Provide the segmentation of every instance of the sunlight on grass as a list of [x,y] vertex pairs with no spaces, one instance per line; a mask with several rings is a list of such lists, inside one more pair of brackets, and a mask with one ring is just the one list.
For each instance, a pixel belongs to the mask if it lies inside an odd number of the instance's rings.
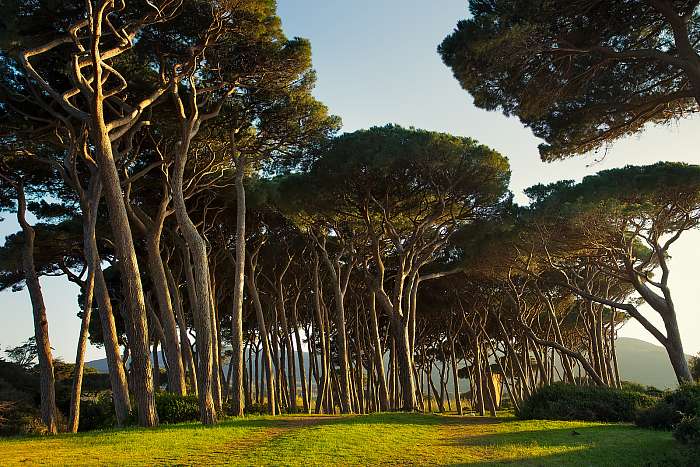
[[348,417],[290,416],[275,419],[268,417],[251,417],[226,421],[214,428],[205,428],[197,424],[172,425],[153,430],[133,429],[58,436],[54,438],[19,438],[0,441],[0,456],[4,465],[33,464],[69,465],[84,464],[154,465],[177,464],[306,465],[437,464],[470,464],[484,465],[515,462],[527,465],[651,465],[678,446],[668,433],[639,429],[633,426],[582,422],[566,422],[429,415],[382,414]]

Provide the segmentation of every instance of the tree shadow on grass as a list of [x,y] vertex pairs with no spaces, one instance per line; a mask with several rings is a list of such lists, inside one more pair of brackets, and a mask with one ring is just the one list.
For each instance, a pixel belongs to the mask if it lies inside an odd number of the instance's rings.
[[[668,435],[639,428],[622,425],[603,425],[591,427],[545,428],[541,430],[526,430],[513,432],[491,433],[482,435],[460,436],[445,440],[445,446],[449,449],[457,450],[461,448],[489,448],[492,454],[482,461],[463,463],[457,462],[451,465],[490,465],[507,464],[530,465],[576,465],[645,466],[674,466],[697,465],[697,459],[692,452],[681,446]],[[499,457],[498,452],[505,453]]]

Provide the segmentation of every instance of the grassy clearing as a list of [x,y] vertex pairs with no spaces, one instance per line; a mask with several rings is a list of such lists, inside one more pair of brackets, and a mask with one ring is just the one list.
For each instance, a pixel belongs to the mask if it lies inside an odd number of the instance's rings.
[[15,438],[0,441],[0,463],[7,465],[29,464],[74,465],[106,464],[133,465],[193,464],[276,465],[461,464],[489,465],[516,462],[520,465],[681,465],[688,456],[668,433],[640,429],[632,426],[583,422],[563,422],[428,415],[383,414],[379,415],[344,417],[318,416],[256,417],[228,420],[213,428],[205,428],[198,424],[185,424],[165,426],[155,430],[132,429],[57,436],[52,438]]

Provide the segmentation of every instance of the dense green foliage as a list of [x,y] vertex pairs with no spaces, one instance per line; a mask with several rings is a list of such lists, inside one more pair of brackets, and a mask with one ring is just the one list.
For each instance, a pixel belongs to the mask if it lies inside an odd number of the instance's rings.
[[683,384],[678,389],[671,392],[664,397],[664,401],[672,405],[677,410],[687,416],[691,416],[700,415],[700,384]]
[[546,141],[539,148],[543,160],[553,160],[587,152],[642,129],[647,122],[665,122],[697,111],[700,94],[699,52],[700,20],[696,1],[598,1],[538,0],[525,2],[513,0],[470,0],[471,17],[458,23],[455,31],[444,40],[438,51],[459,82],[474,98],[475,106],[491,110],[500,109],[507,115],[515,115],[539,137]]
[[111,428],[116,425],[116,420],[113,405],[112,396],[110,391],[105,391],[92,398],[81,401],[81,406],[79,424],[79,431],[86,431]]
[[197,396],[192,395],[188,396],[182,396],[171,393],[164,392],[156,393],[156,406],[159,419],[161,423],[177,423],[195,421],[199,419],[199,408]]
[[644,393],[605,387],[577,386],[561,383],[557,383],[538,389],[533,395],[524,401],[517,415],[524,419],[577,420],[611,422],[629,422],[634,420],[638,410],[652,406],[656,400]]
[[635,424],[640,427],[664,430],[670,430],[680,422],[684,415],[677,410],[673,405],[665,400],[661,400],[650,407],[642,409],[637,413],[635,420]]
[[[0,435],[38,433],[44,432],[38,417],[38,409],[40,397],[39,369],[34,365],[23,365],[0,360]],[[88,407],[86,412],[81,414],[81,426],[83,415],[86,419],[84,425],[85,429],[101,428],[113,426],[113,408],[104,402],[104,398],[110,399],[109,392],[109,376],[86,367],[83,382],[83,390],[87,399],[83,404]],[[57,405],[59,416],[63,418],[67,417],[74,365],[56,361],[55,366]],[[95,416],[95,411],[104,410]],[[101,419],[96,423],[95,418]]]
[[700,416],[700,385],[696,384],[684,384],[677,389],[667,393],[653,406],[639,411],[635,421],[638,426],[642,427],[666,430],[675,430],[683,420],[685,425],[681,430],[691,430],[695,422],[691,420],[693,417]]
[[683,418],[673,430],[673,437],[685,444],[691,444],[700,448],[700,416],[694,415],[696,416],[688,416]]

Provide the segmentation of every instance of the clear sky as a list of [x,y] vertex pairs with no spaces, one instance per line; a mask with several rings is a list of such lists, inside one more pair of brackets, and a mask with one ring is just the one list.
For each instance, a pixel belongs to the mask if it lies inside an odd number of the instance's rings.
[[[278,9],[287,35],[305,37],[311,40],[315,67],[318,73],[316,96],[343,119],[345,131],[392,123],[472,137],[496,149],[509,158],[512,170],[511,190],[524,202],[523,189],[536,183],[579,178],[600,170],[632,164],[650,164],[661,160],[699,163],[700,118],[680,121],[670,126],[649,128],[642,134],[616,144],[601,162],[590,156],[567,161],[547,164],[540,162],[537,150],[538,140],[514,118],[507,118],[496,112],[487,112],[474,107],[470,96],[462,90],[436,52],[437,45],[454,27],[457,21],[468,14],[466,0],[436,0],[429,2],[413,0],[278,0]],[[674,296],[686,353],[700,353],[700,284],[696,267],[700,262],[700,232],[689,232],[672,249],[670,284]],[[46,297],[51,338],[56,354],[68,361],[73,361],[79,328],[75,286],[62,279],[42,279]],[[27,292],[0,292],[0,348],[16,345],[32,334],[31,309]],[[621,334],[654,342],[652,337],[634,321],[623,327]],[[16,224],[8,220],[0,224],[0,236],[15,230]],[[87,359],[103,358],[103,350],[90,347]],[[647,316],[658,325],[659,320],[647,309]]]

